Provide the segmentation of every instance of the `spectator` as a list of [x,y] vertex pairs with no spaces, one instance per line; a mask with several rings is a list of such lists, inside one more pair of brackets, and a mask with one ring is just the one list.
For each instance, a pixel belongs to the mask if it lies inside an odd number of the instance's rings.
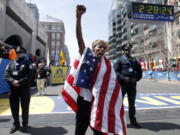
[[37,79],[37,83],[38,95],[42,95],[46,94],[45,91],[45,83],[46,75],[46,71],[44,67],[44,62],[38,64]]

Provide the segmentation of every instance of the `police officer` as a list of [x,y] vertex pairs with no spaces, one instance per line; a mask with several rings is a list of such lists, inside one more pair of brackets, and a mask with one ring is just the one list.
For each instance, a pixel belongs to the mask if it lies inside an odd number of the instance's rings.
[[131,125],[135,126],[137,128],[141,128],[141,127],[136,120],[135,115],[136,111],[135,108],[136,90],[136,82],[140,80],[142,77],[142,72],[141,67],[138,62],[135,58],[131,57],[131,50],[132,46],[131,44],[127,44],[122,47],[123,55],[117,59],[113,66],[114,66],[115,71],[117,75],[119,82],[121,86],[123,98],[127,92],[129,107],[129,117]]
[[21,102],[22,114],[22,129],[21,127],[22,132],[27,132],[28,128],[27,126],[28,124],[29,111],[30,95],[30,84],[32,77],[32,68],[29,61],[25,59],[24,55],[26,52],[26,50],[25,49],[21,47],[17,47],[16,51],[17,57],[14,61],[10,62],[6,69],[4,77],[5,81],[7,81],[10,85],[10,98],[9,96],[10,105],[12,116],[14,120],[12,128],[11,128],[9,133],[11,134],[15,132],[16,130],[20,129],[19,114],[19,102]]

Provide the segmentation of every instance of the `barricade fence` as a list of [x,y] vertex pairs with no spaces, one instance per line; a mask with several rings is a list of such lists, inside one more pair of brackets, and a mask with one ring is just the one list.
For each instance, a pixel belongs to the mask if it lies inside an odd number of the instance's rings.
[[180,81],[180,72],[169,72],[168,74],[168,71],[162,71],[164,72],[158,71],[144,71],[143,74],[143,78],[147,79],[151,79],[149,78],[154,79],[168,80],[168,78],[171,80]]
[[0,58],[0,94],[2,94],[9,91],[9,85],[4,79],[4,75],[6,67],[9,63],[11,60],[2,58]]

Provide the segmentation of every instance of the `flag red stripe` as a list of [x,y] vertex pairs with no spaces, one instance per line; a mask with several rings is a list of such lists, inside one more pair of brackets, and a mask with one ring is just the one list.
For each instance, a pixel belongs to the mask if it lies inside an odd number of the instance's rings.
[[116,81],[115,88],[114,88],[110,103],[108,113],[108,131],[114,133],[115,133],[115,105],[119,95],[120,90],[120,86],[118,81],[116,78]]
[[76,112],[77,110],[77,104],[75,100],[74,102],[74,99],[68,94],[64,88],[63,88],[61,92],[63,96],[63,97],[66,102],[73,110],[74,111]]
[[[68,94],[67,89],[70,89],[67,87],[65,88],[63,88],[61,92],[63,97],[65,101],[72,109],[72,110],[76,112],[77,110],[77,104],[75,100],[73,99],[71,95],[69,95],[69,92]],[[73,85],[74,80],[74,76],[70,73],[67,78],[66,80],[66,84],[67,83],[72,87],[74,91],[78,94],[80,93],[80,88]],[[74,61],[73,68],[74,66],[74,71],[77,69],[79,62],[77,59]]]
[[108,88],[109,81],[111,72],[111,65],[107,59],[104,59],[106,64],[107,69],[105,70],[107,70],[103,78],[103,82],[101,86],[99,97],[98,105],[96,113],[95,124],[96,129],[99,129],[101,131],[102,124],[102,120],[104,104],[105,99]]
[[71,85],[71,88],[72,86],[74,90],[79,94],[80,92],[80,87],[77,87],[73,85],[74,79],[74,78],[70,73],[67,78],[67,82]]
[[124,119],[124,107],[123,103],[121,109],[120,113],[121,123],[122,125],[123,135],[126,135],[126,125]]
[[74,61],[73,67],[76,69],[78,68],[79,62],[77,59]]

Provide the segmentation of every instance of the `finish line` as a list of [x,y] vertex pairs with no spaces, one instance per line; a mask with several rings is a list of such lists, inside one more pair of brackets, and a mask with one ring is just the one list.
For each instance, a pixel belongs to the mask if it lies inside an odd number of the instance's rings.
[[[144,109],[155,109],[176,108],[180,107],[180,94],[165,93],[165,94],[160,93],[158,94],[153,93],[149,94],[137,94],[136,103],[136,108],[137,110]],[[28,114],[42,114],[61,113],[73,113],[73,112],[64,101],[62,97],[60,96],[33,96],[32,98],[31,96],[30,109],[30,113]],[[9,99],[7,98],[1,98],[0,101],[0,116],[8,115],[12,115],[11,114],[9,103]],[[128,101],[126,96],[124,100],[124,105],[126,111],[128,108]]]

